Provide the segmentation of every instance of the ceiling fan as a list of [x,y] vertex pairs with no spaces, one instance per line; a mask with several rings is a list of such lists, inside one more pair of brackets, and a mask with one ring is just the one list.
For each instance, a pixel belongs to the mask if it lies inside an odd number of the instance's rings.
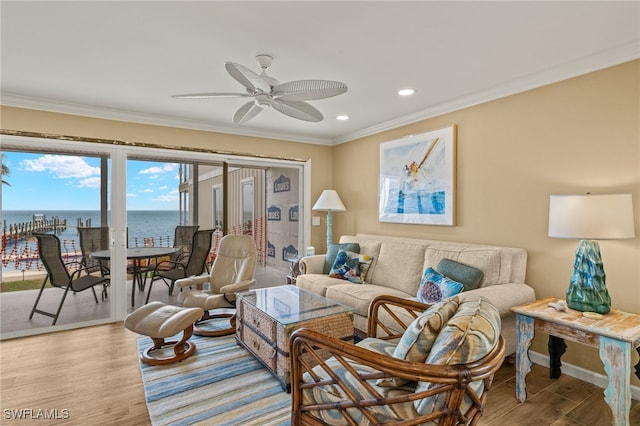
[[323,118],[321,112],[305,101],[327,98],[339,95],[347,91],[347,85],[338,81],[320,80],[297,80],[283,83],[265,74],[274,59],[268,55],[263,54],[255,56],[263,72],[259,75],[242,65],[230,61],[224,65],[229,74],[246,88],[246,93],[234,93],[222,92],[200,93],[173,95],[172,98],[187,99],[220,98],[255,98],[241,107],[233,114],[233,123],[242,124],[253,118],[264,108],[270,107],[290,117],[311,122],[320,122]]

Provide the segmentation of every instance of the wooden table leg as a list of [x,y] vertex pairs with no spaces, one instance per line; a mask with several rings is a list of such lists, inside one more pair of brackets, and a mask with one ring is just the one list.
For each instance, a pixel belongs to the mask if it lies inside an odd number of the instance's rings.
[[629,424],[629,413],[631,405],[631,392],[630,385],[631,363],[631,347],[630,343],[603,336],[600,336],[600,342],[599,353],[608,377],[608,383],[605,389],[605,399],[612,411],[614,426],[624,426]]
[[563,339],[549,334],[548,349],[550,357],[550,378],[555,379],[559,378],[561,375],[561,356],[565,353],[567,346]]
[[517,317],[517,337],[516,360],[516,397],[521,402],[525,402],[527,397],[526,392],[526,375],[531,371],[531,362],[528,355],[528,350],[534,335],[534,318],[518,314]]

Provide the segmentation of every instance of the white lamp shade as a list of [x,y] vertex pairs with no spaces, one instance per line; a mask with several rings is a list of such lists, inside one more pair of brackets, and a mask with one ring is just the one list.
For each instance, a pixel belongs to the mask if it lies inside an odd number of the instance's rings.
[[566,238],[586,240],[634,238],[635,234],[631,194],[578,195],[550,195],[548,236],[558,238]]
[[346,211],[344,204],[335,190],[324,190],[312,208],[312,210],[331,211],[336,211],[340,212],[342,211]]

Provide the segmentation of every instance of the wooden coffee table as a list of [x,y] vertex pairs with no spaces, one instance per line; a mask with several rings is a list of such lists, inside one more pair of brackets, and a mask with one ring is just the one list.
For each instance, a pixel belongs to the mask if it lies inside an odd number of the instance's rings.
[[258,289],[238,294],[237,299],[236,339],[269,369],[278,379],[285,391],[290,392],[290,375],[291,365],[289,355],[289,339],[294,330],[304,327],[318,331],[329,336],[353,342],[353,313],[350,308],[316,294],[292,285],[283,286]]

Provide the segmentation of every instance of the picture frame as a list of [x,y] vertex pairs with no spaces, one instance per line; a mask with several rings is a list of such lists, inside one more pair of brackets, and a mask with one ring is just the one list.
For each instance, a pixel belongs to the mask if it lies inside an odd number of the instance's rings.
[[449,226],[455,226],[456,210],[456,146],[457,126],[451,126],[394,140],[380,144],[379,203],[379,222]]

